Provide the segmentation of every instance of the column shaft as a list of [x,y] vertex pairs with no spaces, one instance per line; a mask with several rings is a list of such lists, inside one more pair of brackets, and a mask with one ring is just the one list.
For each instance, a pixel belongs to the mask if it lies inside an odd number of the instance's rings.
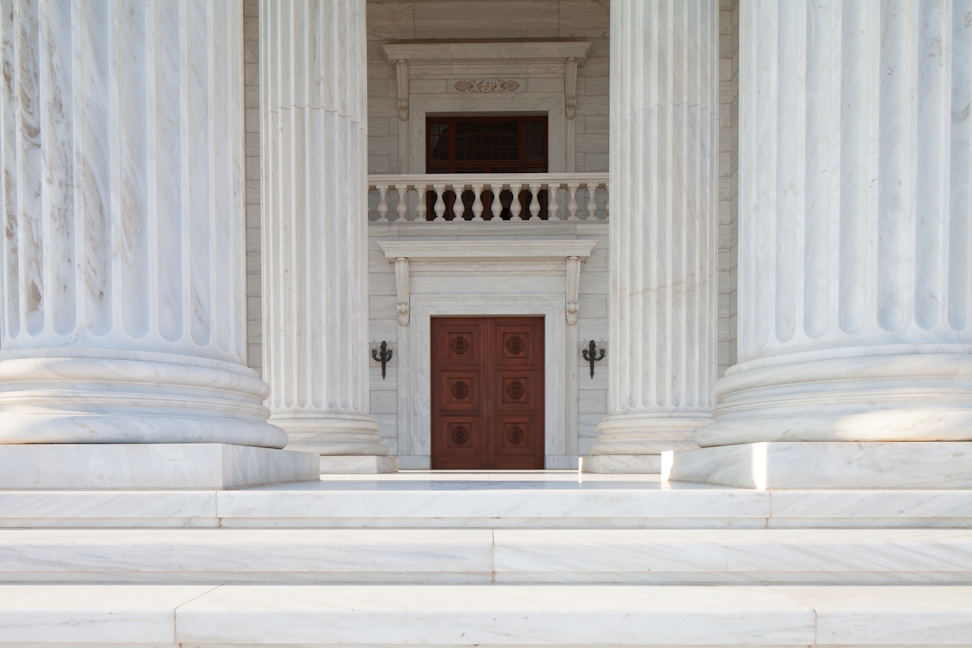
[[714,0],[638,0],[611,3],[611,154],[609,416],[599,427],[600,436],[585,462],[585,469],[601,471],[657,471],[660,450],[690,446],[696,428],[710,420],[717,363],[717,281],[718,5]]
[[243,203],[241,10],[235,1],[132,1],[79,3],[1,0],[3,86],[0,103],[2,162],[2,351],[0,355],[0,443],[224,443],[281,448],[287,435],[267,423],[266,384],[245,367]]
[[365,6],[356,0],[264,0],[261,4],[261,102],[263,126],[263,222],[264,374],[271,387],[270,405],[272,420],[291,434],[291,447],[316,451],[332,459],[321,461],[326,470],[389,469],[389,460],[375,461],[388,454],[376,435],[378,425],[369,414],[368,375],[367,118]]
[[717,389],[725,403],[717,409],[718,422],[699,432],[701,446],[760,441],[951,441],[972,439],[972,274],[969,263],[972,252],[972,121],[969,117],[972,77],[972,1],[854,3],[799,1],[743,4],[740,80],[739,364],[729,370]]

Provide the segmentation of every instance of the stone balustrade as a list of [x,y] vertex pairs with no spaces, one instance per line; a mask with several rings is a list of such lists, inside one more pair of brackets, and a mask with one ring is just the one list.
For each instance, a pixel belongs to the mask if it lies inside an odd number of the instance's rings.
[[[461,174],[369,175],[369,221],[380,223],[394,222],[463,221],[537,220],[608,221],[608,173],[544,173],[540,174]],[[460,192],[463,199],[456,201],[456,192]]]

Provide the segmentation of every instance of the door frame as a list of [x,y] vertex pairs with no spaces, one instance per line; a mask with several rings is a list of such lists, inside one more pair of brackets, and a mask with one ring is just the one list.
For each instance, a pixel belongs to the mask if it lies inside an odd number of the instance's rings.
[[545,461],[546,469],[578,469],[578,377],[580,369],[578,331],[580,267],[598,243],[590,238],[561,240],[387,241],[376,243],[387,261],[395,266],[398,317],[397,356],[398,415],[397,420],[399,468],[407,469],[428,469],[430,465],[431,433],[431,316],[484,316],[527,315],[544,317],[545,353],[544,403]]

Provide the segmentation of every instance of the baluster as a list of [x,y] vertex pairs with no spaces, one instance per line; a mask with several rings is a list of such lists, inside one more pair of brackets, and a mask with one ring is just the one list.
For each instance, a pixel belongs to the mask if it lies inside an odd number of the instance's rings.
[[605,220],[608,220],[610,215],[610,183],[605,183],[606,198],[605,205]]
[[587,220],[596,220],[597,204],[596,206],[595,196],[599,183],[595,182],[590,182],[586,184],[588,197],[587,208]]
[[444,216],[446,208],[443,198],[443,194],[445,190],[445,185],[441,184],[433,185],[437,198],[434,207],[436,216],[435,221],[443,221],[445,220]]
[[530,184],[529,187],[532,198],[529,206],[529,210],[531,215],[530,220],[540,220],[539,215],[541,208],[538,198],[541,185],[539,184]]
[[492,193],[492,201],[491,205],[492,221],[501,222],[502,207],[501,198],[502,189],[503,185],[501,184],[497,186],[491,186],[490,189]]
[[386,197],[388,186],[386,185],[378,185],[377,188],[380,198],[378,206],[378,211],[379,215],[378,222],[384,223],[388,223],[387,214],[389,209]]
[[568,220],[573,221],[579,220],[577,216],[578,206],[576,198],[576,192],[579,186],[579,184],[575,182],[571,183],[568,183],[569,200],[567,208],[568,210]]
[[416,221],[425,221],[427,216],[427,185],[423,184],[415,186],[417,197],[415,213],[416,212]]
[[483,221],[482,215],[484,207],[481,197],[484,185],[482,184],[473,184],[472,187],[475,199],[472,205],[473,215],[472,221]]
[[454,184],[452,188],[455,196],[454,207],[453,205],[454,221],[459,221],[464,220],[465,207],[462,198],[462,194],[465,189],[465,184]]
[[522,185],[520,184],[512,184],[510,185],[512,196],[513,196],[510,207],[511,213],[511,220],[518,220],[520,216],[521,208],[519,197]]
[[405,220],[407,213],[407,185],[399,184],[401,185],[395,185],[398,197],[397,210],[398,217],[396,222]]
[[548,211],[548,220],[557,221],[561,220],[559,214],[559,210],[560,208],[557,199],[557,194],[559,191],[560,185],[559,181],[548,185],[548,194],[549,198]]

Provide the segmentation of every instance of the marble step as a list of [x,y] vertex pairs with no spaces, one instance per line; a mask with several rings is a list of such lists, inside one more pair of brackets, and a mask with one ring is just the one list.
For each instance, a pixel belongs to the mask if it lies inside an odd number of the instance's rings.
[[937,583],[972,584],[972,530],[944,529],[883,529],[545,530],[511,529],[419,530],[221,529],[109,530],[34,529],[0,531],[0,582],[153,583],[466,583],[473,584],[506,583],[755,584],[922,584]]
[[334,481],[226,491],[0,491],[0,528],[98,528],[232,527],[237,528],[624,528],[785,528],[935,527],[966,528],[972,526],[972,491],[872,491],[858,490],[812,491],[761,491],[708,486],[615,481],[587,483],[551,482],[512,482]]
[[152,646],[156,647],[223,646],[335,646],[339,645],[398,646],[689,646],[969,646],[972,639],[972,586],[649,586],[563,585],[226,585],[4,585],[0,587],[0,646]]

